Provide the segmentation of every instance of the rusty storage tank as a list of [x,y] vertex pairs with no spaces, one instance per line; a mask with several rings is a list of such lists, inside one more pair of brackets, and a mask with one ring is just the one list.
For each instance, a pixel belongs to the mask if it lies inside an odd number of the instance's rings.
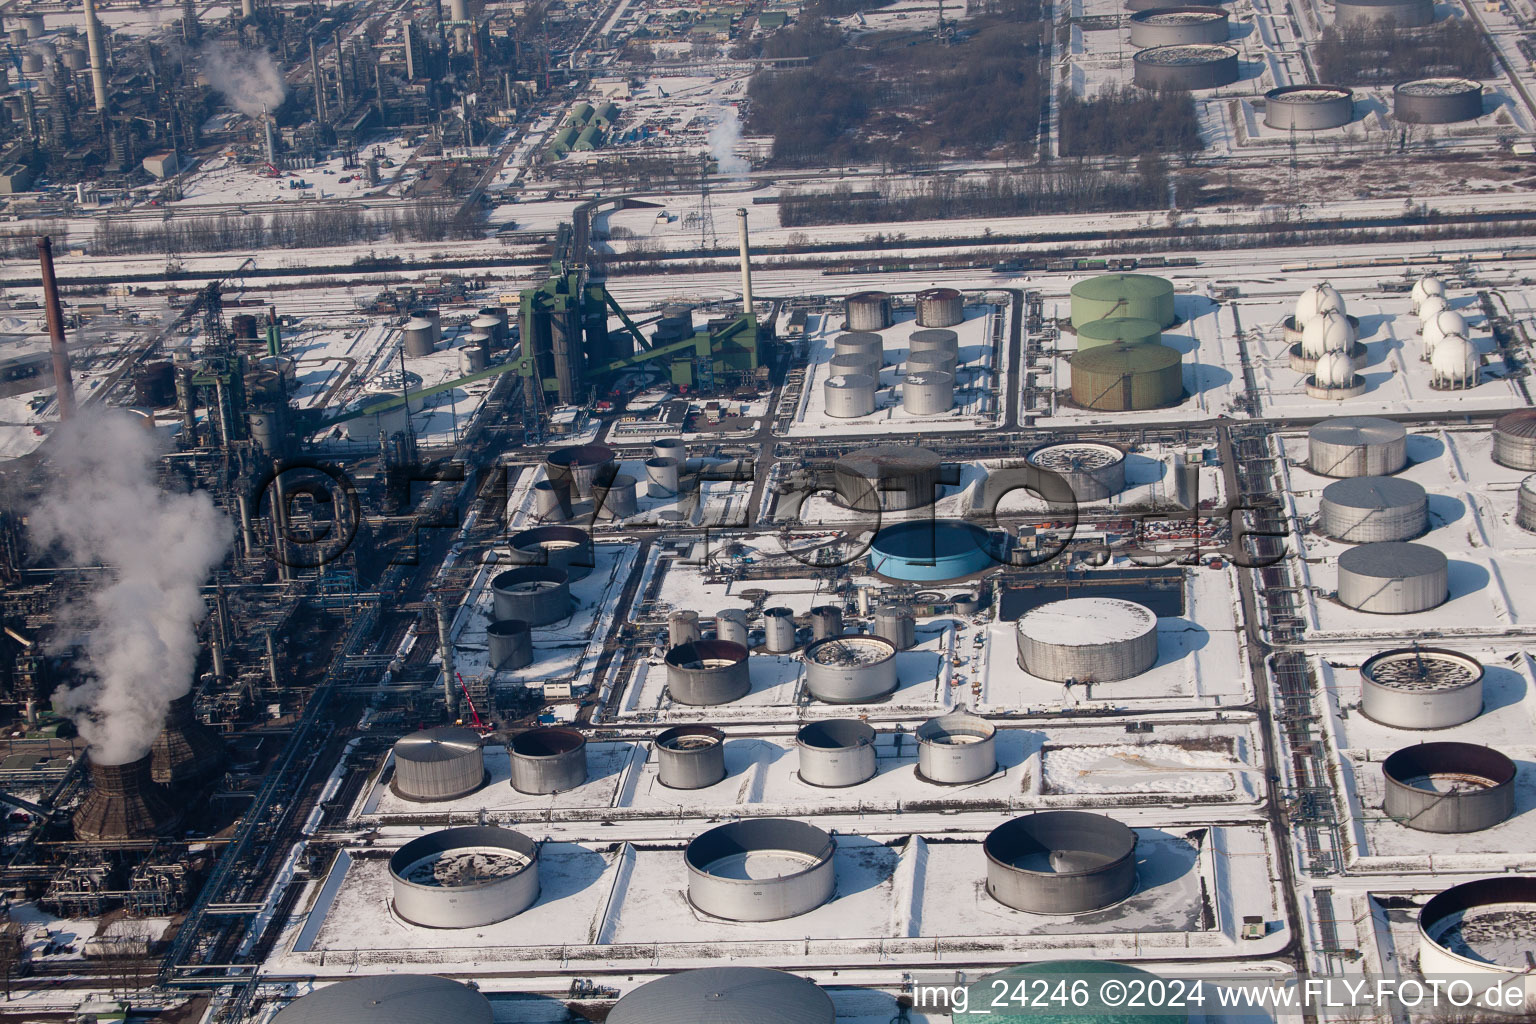
[[511,786],[518,792],[535,795],[543,795],[575,789],[587,781],[586,738],[578,731],[564,727],[551,726],[531,729],[517,735],[511,742]]
[[849,331],[878,331],[890,327],[893,321],[891,300],[888,293],[881,291],[865,291],[848,296],[844,301],[846,326]]
[[189,692],[172,701],[168,710],[165,724],[151,747],[152,779],[178,792],[201,784],[220,774],[226,759],[226,753],[222,742],[212,730],[196,718],[195,711],[195,696]]
[[1138,411],[1169,407],[1179,403],[1183,396],[1182,357],[1176,349],[1160,344],[1135,344],[1113,343],[1071,356],[1071,394],[1074,401],[1083,408],[1099,411]]
[[421,730],[404,737],[395,743],[393,749],[394,771],[390,789],[405,799],[422,802],[442,801],[456,799],[478,790],[487,781],[481,739],[472,729],[446,726]]
[[150,408],[164,408],[175,404],[176,398],[174,364],[169,361],[154,361],[143,365],[136,370],[133,376],[134,405]]
[[515,619],[502,619],[491,622],[487,627],[487,640],[489,665],[493,671],[515,671],[528,666],[533,660],[533,652],[530,626],[526,621]]
[[258,337],[257,328],[258,322],[254,314],[242,313],[230,317],[230,329],[236,342],[255,342]]
[[916,298],[916,322],[920,328],[947,328],[961,323],[964,318],[964,302],[962,294],[956,289],[944,287],[937,287],[918,292]]
[[151,754],[137,760],[121,764],[89,763],[90,789],[72,818],[76,840],[110,845],[123,842],[134,843],[174,832],[182,818],[181,803],[152,778]]

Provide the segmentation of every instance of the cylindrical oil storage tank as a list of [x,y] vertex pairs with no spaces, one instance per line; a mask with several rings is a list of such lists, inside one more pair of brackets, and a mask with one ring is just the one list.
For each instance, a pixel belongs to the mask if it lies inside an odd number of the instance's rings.
[[922,328],[947,328],[961,323],[964,318],[964,300],[962,294],[956,289],[944,287],[935,287],[918,292],[916,296],[916,324]]
[[21,56],[21,71],[27,75],[37,75],[42,72],[44,64],[43,56],[39,53],[34,51],[26,51]]
[[940,371],[916,371],[907,373],[902,379],[902,391],[901,398],[903,410],[909,415],[918,416],[936,415],[951,411],[954,404],[954,374]]
[[1483,705],[1483,667],[1475,658],[1449,650],[1413,647],[1385,651],[1367,660],[1361,668],[1362,686],[1361,711],[1369,719],[1394,728],[1413,729],[1442,729],[1466,723],[1480,715]]
[[833,356],[848,355],[862,356],[882,363],[884,358],[884,340],[881,335],[872,332],[852,331],[837,335],[833,341]]
[[[436,928],[466,928],[483,926],[512,918],[534,904],[540,893],[537,843],[519,832],[496,826],[479,825],[445,829],[411,840],[394,853],[389,863],[396,914],[413,924]],[[384,1018],[398,1022],[392,1003]]]
[[1523,478],[1517,492],[1516,513],[1516,524],[1527,531],[1536,532],[1536,474]]
[[484,335],[488,340],[489,347],[499,347],[505,342],[506,320],[495,316],[480,313],[470,320],[469,329],[472,335]]
[[1357,26],[1371,28],[1391,26],[1406,28],[1425,26],[1433,22],[1434,8],[1433,0],[1335,0],[1334,25],[1340,29]]
[[639,510],[637,493],[638,483],[635,477],[621,473],[610,478],[606,484],[600,481],[594,484],[594,492],[593,497],[599,519],[624,519],[637,515]]
[[525,566],[498,574],[492,581],[494,615],[497,620],[516,619],[524,621],[531,627],[545,626],[563,619],[571,614],[571,599],[568,574],[563,569],[541,566]]
[[1520,410],[1503,415],[1496,421],[1493,431],[1492,458],[1497,464],[1511,468],[1531,471],[1536,470],[1536,410]]
[[675,304],[663,307],[652,339],[659,343],[670,342],[693,337],[695,331],[691,306]]
[[495,671],[514,671],[528,666],[533,660],[531,629],[526,621],[514,619],[492,621],[487,627],[487,638],[489,665]]
[[439,307],[431,306],[423,306],[408,311],[408,317],[427,320],[432,326],[434,346],[442,340],[441,323],[441,311]]
[[10,44],[15,47],[20,48],[25,45],[27,38],[27,31],[23,28],[12,28],[7,34]]
[[1006,562],[1008,551],[1006,534],[993,534],[970,522],[946,519],[932,520],[924,519],[898,523],[880,530],[871,544],[868,557],[871,570],[887,578],[909,582],[940,582],[957,579],[988,570]]
[[727,774],[724,749],[725,733],[719,729],[705,725],[682,725],[664,731],[655,740],[658,764],[658,782],[669,788],[687,790],[707,788],[723,780]]
[[22,24],[26,31],[26,38],[30,40],[37,39],[45,34],[45,16],[38,14],[32,14],[22,16]]
[[848,296],[844,301],[846,326],[849,331],[879,331],[892,326],[892,309],[890,296],[882,291],[865,291]]
[[161,360],[147,363],[138,368],[133,377],[134,405],[152,408],[163,408],[174,404],[176,400],[175,383],[175,370],[172,362]]
[[468,341],[458,349],[459,358],[459,369],[462,374],[468,375],[487,369],[489,365],[489,348],[487,344],[482,342]]
[[970,616],[978,614],[981,608],[979,596],[973,593],[958,593],[951,596],[951,603],[954,614],[962,616]]
[[1119,343],[1127,345],[1150,344],[1161,344],[1161,328],[1156,321],[1136,317],[1115,316],[1091,321],[1076,330],[1078,353],[1099,347]]
[[889,642],[898,650],[907,650],[915,645],[915,617],[910,607],[903,604],[884,604],[874,610],[872,629],[874,635]]
[[1138,48],[1223,43],[1229,38],[1228,12],[1218,7],[1202,6],[1170,7],[1146,10],[1134,13],[1130,17],[1130,43]]
[[412,318],[406,322],[403,331],[403,345],[405,357],[412,358],[433,354],[435,348],[435,332],[432,322],[423,318]]
[[1324,130],[1343,126],[1353,120],[1354,104],[1352,90],[1344,86],[1318,84],[1281,87],[1269,90],[1265,95],[1265,123],[1268,127],[1283,130]]
[[554,725],[527,730],[513,737],[510,747],[512,788],[524,794],[543,795],[571,790],[584,784],[588,777],[585,736],[573,729]]
[[795,741],[798,753],[798,776],[806,784],[827,788],[842,788],[859,784],[875,776],[877,769],[876,731],[865,722],[855,719],[832,719],[813,722],[802,727],[797,733]]
[[535,516],[542,521],[563,521],[571,516],[571,499],[567,481],[539,480],[533,486],[535,505]]
[[1401,542],[1385,542],[1360,545],[1341,554],[1338,560],[1338,598],[1341,603],[1361,611],[1385,614],[1404,614],[1430,610],[1448,599],[1448,560],[1441,551],[1425,545]]
[[696,910],[725,920],[751,922],[780,920],[804,914],[827,902],[835,891],[834,841],[828,833],[812,825],[791,819],[757,818],[736,821],[710,829],[690,842],[685,852],[689,901]]
[[763,615],[765,635],[765,649],[771,653],[788,653],[796,648],[796,632],[792,610],[786,607],[772,607],[764,610]]
[[649,497],[664,498],[676,497],[680,490],[680,464],[675,458],[653,457],[645,461]]
[[906,373],[941,372],[953,375],[957,372],[958,360],[955,354],[935,349],[927,349],[908,353],[904,363],[904,368]]
[[941,496],[940,482],[943,460],[938,454],[928,449],[906,445],[884,444],[853,451],[834,463],[834,491],[843,504],[851,508],[866,512],[885,511],[890,512],[929,507]]
[[1239,75],[1238,50],[1224,43],[1195,45],[1163,46],[1141,50],[1133,56],[1135,85],[1151,90],[1198,90],[1216,88],[1236,82]]
[[1092,442],[1061,442],[1042,445],[1028,452],[1027,463],[1035,468],[1052,472],[1064,480],[1078,502],[1099,501],[1119,493],[1125,489],[1125,451],[1116,445]]
[[949,785],[975,782],[987,778],[997,770],[995,727],[984,718],[961,711],[929,719],[916,732],[919,748],[918,776],[927,781]]
[[982,845],[987,859],[987,892],[997,901],[1016,910],[1045,915],[1078,915],[1104,909],[1129,897],[1136,890],[1135,831],[1109,816],[1077,811],[1043,811],[1014,818],[990,832]]
[[1133,677],[1153,667],[1158,657],[1157,616],[1150,608],[1132,601],[1115,598],[1071,598],[1043,604],[1021,616],[1017,623],[1017,662],[1030,674],[1049,681],[1082,683],[1105,682]]
[[1428,527],[1427,495],[1421,486],[1410,481],[1389,477],[1359,477],[1335,481],[1323,490],[1319,525],[1324,534],[1339,540],[1354,543],[1408,540],[1425,532]]
[[717,612],[715,618],[715,629],[716,639],[737,644],[746,649],[749,645],[749,634],[746,611],[733,608]]
[[841,419],[858,418],[872,414],[876,406],[876,395],[878,384],[875,378],[864,374],[829,376],[824,383],[824,399],[827,415]]
[[849,353],[834,355],[827,363],[827,373],[831,376],[847,376],[862,375],[878,380],[882,361],[876,356]]
[[676,610],[667,617],[669,649],[691,643],[701,639],[698,612],[691,610]]
[[508,338],[510,323],[510,314],[506,307],[497,305],[478,309],[476,313],[476,321],[472,321],[472,326],[477,321],[484,319],[495,321],[497,328],[492,334],[499,344],[505,344]]
[[671,649],[666,656],[668,691],[673,701],[693,706],[710,706],[728,703],[740,699],[750,691],[749,655],[747,647],[717,639],[693,641]]
[[685,465],[687,460],[686,445],[680,438],[661,438],[654,441],[652,445],[652,453],[655,458],[671,458],[676,460],[680,466]]
[[939,351],[955,355],[958,359],[959,347],[958,335],[954,330],[942,329],[925,329],[912,332],[908,340],[908,354],[925,351]]
[[819,640],[843,634],[843,612],[841,608],[835,605],[828,605],[824,604],[812,608],[810,612],[810,619],[813,640]]
[[606,1018],[607,1024],[680,1024],[693,1021],[702,1024],[761,1024],[765,1018],[765,1008],[771,1008],[772,1019],[787,1024],[835,1024],[834,1002],[810,980],[779,971],[760,967],[722,966],[679,971],[643,985],[621,998]]
[[272,1018],[273,1024],[362,1024],[378,1020],[379,1006],[388,1006],[391,1024],[441,1024],[446,1021],[456,1024],[492,1024],[494,1017],[489,1001],[476,989],[446,978],[413,974],[383,974],[344,980],[319,988],[289,1004]]
[[563,481],[568,485],[574,498],[592,498],[594,485],[599,482],[605,483],[618,473],[613,450],[606,445],[594,443],[558,449],[547,456],[545,464],[546,477],[558,484]]
[[1141,411],[1177,405],[1183,398],[1181,353],[1165,345],[1114,343],[1074,354],[1070,359],[1072,400],[1084,408],[1099,411]]
[[1422,124],[1444,124],[1478,119],[1483,113],[1483,86],[1479,82],[1458,78],[1430,78],[1399,84],[1393,89],[1393,118],[1399,122]]
[[828,703],[856,703],[883,699],[895,691],[898,684],[896,668],[896,645],[883,637],[861,634],[845,634],[814,641],[804,651],[807,691],[813,698]]
[[393,749],[394,773],[390,788],[398,795],[409,800],[426,802],[456,799],[478,790],[485,782],[486,774],[480,737],[471,729],[445,726],[422,730],[409,735],[396,742]]
[[1407,431],[1400,423],[1379,417],[1342,417],[1324,420],[1308,430],[1308,466],[1312,471],[1321,475],[1341,478],[1367,476],[1386,476],[1397,472],[1407,464],[1406,443]]
[[580,528],[553,525],[533,528],[516,533],[509,540],[510,560],[513,564],[546,567],[565,571],[570,582],[589,576],[595,565],[595,548],[591,533]]
[[86,50],[78,47],[71,47],[60,51],[60,59],[67,70],[72,72],[84,70],[88,65],[88,54]]
[[1413,829],[1436,833],[1471,833],[1494,827],[1514,815],[1516,766],[1507,756],[1491,748],[1463,742],[1433,742],[1402,748],[1381,763],[1385,786],[1384,811],[1390,817]]

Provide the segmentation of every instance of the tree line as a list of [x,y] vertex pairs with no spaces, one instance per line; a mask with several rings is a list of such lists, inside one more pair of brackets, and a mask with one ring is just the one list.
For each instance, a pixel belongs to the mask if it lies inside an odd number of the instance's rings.
[[1428,27],[1405,32],[1392,26],[1325,28],[1313,53],[1323,81],[1349,85],[1376,83],[1397,83],[1438,75],[1452,75],[1481,79],[1494,75],[1493,59],[1481,32],[1466,18],[1452,18]]
[[456,204],[420,202],[399,210],[370,211],[349,207],[277,212],[269,216],[224,214],[176,217],[167,221],[147,223],[119,218],[103,218],[97,221],[91,243],[91,252],[101,255],[124,255],[167,252],[221,252],[268,248],[320,248],[375,241],[426,242],[479,237],[479,217],[459,214]]
[[1113,155],[1132,156],[1149,153],[1196,153],[1202,148],[1193,98],[1186,92],[1153,92],[1127,86],[1107,89],[1092,98],[1079,99],[1066,87],[1059,91],[1058,107],[1060,148],[1063,156]]

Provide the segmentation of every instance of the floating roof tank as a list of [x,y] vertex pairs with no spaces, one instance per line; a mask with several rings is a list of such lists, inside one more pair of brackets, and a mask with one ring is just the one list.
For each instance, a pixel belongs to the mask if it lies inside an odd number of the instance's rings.
[[1347,606],[1371,613],[1404,614],[1428,610],[1445,602],[1448,597],[1448,560],[1441,551],[1425,545],[1400,542],[1362,544],[1344,552],[1338,559],[1338,599]]
[[796,734],[799,779],[807,784],[827,788],[842,788],[858,784],[874,777],[877,771],[876,731],[864,721],[853,719],[831,719],[812,722],[802,727]]
[[1070,291],[1072,327],[1079,329],[1091,321],[1114,317],[1152,320],[1161,328],[1171,327],[1175,320],[1173,285],[1165,279],[1144,274],[1113,274],[1094,277],[1073,285]]
[[750,692],[749,653],[745,646],[717,639],[696,641],[672,648],[666,656],[668,691],[672,699],[678,703],[697,706],[725,704],[739,699]]
[[1238,81],[1240,67],[1237,49],[1225,44],[1159,46],[1141,50],[1133,56],[1135,85],[1152,90],[1200,90],[1220,87]]
[[559,621],[571,615],[571,598],[567,573],[564,569],[536,566],[526,566],[497,574],[492,581],[494,613],[496,619],[516,619],[526,622],[532,627],[545,626]]
[[1413,647],[1384,651],[1367,660],[1361,668],[1362,684],[1361,712],[1369,719],[1394,728],[1411,729],[1443,729],[1471,721],[1481,713],[1483,705],[1483,667],[1475,658],[1449,650]]
[[[1503,874],[1467,882],[1448,888],[1425,903],[1418,915],[1419,946],[1418,967],[1425,978],[1486,978],[1486,985],[1511,984],[1523,993],[1530,975],[1529,942],[1523,938],[1536,929],[1536,878]],[[1478,991],[1484,990],[1484,982],[1474,982]]]
[[91,787],[73,817],[75,838],[80,841],[110,845],[124,842],[133,843],[173,832],[180,823],[182,814],[175,797],[151,777],[151,754],[137,760],[121,764],[104,764],[91,760],[89,766]]
[[599,483],[607,484],[618,471],[613,450],[606,445],[594,443],[558,449],[547,456],[545,463],[546,476],[553,481],[567,481],[574,496],[580,498],[592,498],[595,485]]
[[1431,78],[1396,85],[1393,91],[1393,118],[1402,123],[1443,124],[1477,119],[1483,115],[1483,85],[1476,81],[1458,78]]
[[890,327],[893,321],[890,295],[882,291],[865,291],[848,296],[844,301],[845,316],[847,328],[852,331],[878,331]]
[[943,458],[929,449],[908,445],[882,444],[854,451],[834,463],[834,492],[848,507],[868,512],[881,511],[890,512],[929,507],[942,495],[941,483]]
[[1265,95],[1265,123],[1267,127],[1289,131],[1325,130],[1343,126],[1353,120],[1354,106],[1352,90],[1346,87],[1334,85],[1299,85],[1281,87],[1269,90]]
[[405,799],[422,802],[453,800],[478,790],[486,780],[481,739],[473,730],[457,727],[436,727],[415,732],[396,742],[393,749],[394,771],[391,789]]
[[1463,742],[1433,742],[1398,749],[1381,764],[1385,786],[1384,813],[1412,829],[1437,833],[1471,833],[1494,827],[1514,815],[1516,766],[1507,756],[1491,748]]
[[1015,818],[994,829],[982,844],[987,860],[987,892],[999,902],[1016,910],[1045,915],[1079,915],[1106,908],[1133,894],[1137,883],[1135,853],[1137,834],[1120,822],[1107,816],[1076,811],[1044,811]]
[[883,699],[895,691],[898,685],[896,666],[897,645],[884,637],[861,634],[845,634],[814,641],[804,652],[807,691],[812,698],[829,703],[858,703]]
[[804,914],[829,901],[835,888],[834,839],[826,832],[810,824],[788,819],[750,818],[718,826],[696,837],[685,850],[689,900],[695,910],[731,921],[756,922],[780,920]]
[[1335,0],[1335,26],[1340,29],[1355,27],[1375,28],[1393,26],[1400,28],[1412,28],[1428,25],[1434,20],[1434,0]]
[[552,525],[522,530],[509,539],[510,561],[515,565],[542,566],[565,571],[569,582],[582,579],[590,574],[595,566],[595,550],[592,536],[589,531],[573,527]]
[[453,980],[434,976],[401,973],[355,978],[329,984],[287,1005],[272,1020],[272,1024],[380,1024],[379,1008],[387,1005],[389,1024],[493,1024],[493,1015],[489,1001],[477,990]]
[[1408,540],[1425,532],[1428,527],[1427,497],[1423,488],[1416,483],[1391,477],[1358,477],[1335,481],[1323,489],[1319,525],[1324,534],[1339,540],[1355,543]]
[[1136,12],[1130,16],[1130,43],[1137,47],[1178,46],[1200,44],[1223,43],[1229,38],[1229,13],[1220,7],[1200,6],[1170,6]]
[[533,660],[533,651],[530,625],[525,621],[516,619],[493,620],[487,627],[488,660],[492,671],[515,671],[530,665]]
[[764,1024],[766,1008],[771,1008],[773,1024],[835,1024],[835,1008],[831,999],[811,981],[780,971],[756,967],[720,966],[680,971],[649,982],[620,999],[608,1016],[606,1024]]
[[1111,681],[1133,677],[1150,669],[1158,658],[1157,615],[1142,604],[1117,598],[1071,598],[1042,604],[1021,617],[1016,624],[1018,665],[1034,676],[1051,681],[1086,683]]
[[964,302],[962,294],[953,288],[937,287],[918,292],[916,296],[916,322],[920,328],[947,328],[961,323],[964,318]]
[[171,701],[165,724],[151,747],[151,775],[154,781],[177,791],[202,784],[219,774],[226,760],[224,745],[218,736],[195,716],[195,694],[188,693]]
[[526,794],[541,795],[567,791],[579,787],[587,781],[586,738],[574,729],[550,726],[531,729],[517,735],[511,742],[511,784],[513,789]]
[[707,788],[723,780],[727,774],[724,745],[725,735],[723,731],[707,725],[684,725],[668,729],[656,737],[655,744],[658,766],[658,782],[669,788],[687,790]]
[[1039,446],[1028,453],[1027,461],[1030,466],[1054,473],[1063,479],[1079,502],[1101,501],[1125,489],[1125,451],[1118,446],[1093,442],[1056,442]]
[[1331,477],[1383,476],[1395,473],[1406,465],[1406,428],[1394,421],[1377,417],[1343,417],[1324,420],[1308,430],[1309,453],[1308,464],[1312,472]]
[[997,771],[995,744],[996,728],[987,720],[963,711],[957,711],[930,719],[916,731],[919,747],[918,776],[927,781],[949,785],[969,783],[983,780]]
[[[400,917],[417,925],[435,928],[472,928],[511,919],[535,903],[540,893],[538,845],[524,834],[505,828],[479,825],[446,829],[416,838],[399,849],[390,859],[394,909]],[[398,1021],[392,1004],[384,1004],[388,1009],[374,1020]]]
[[1072,400],[1083,408],[1098,411],[1141,411],[1177,405],[1183,398],[1182,356],[1179,351],[1165,345],[1113,343],[1075,354],[1070,358]]

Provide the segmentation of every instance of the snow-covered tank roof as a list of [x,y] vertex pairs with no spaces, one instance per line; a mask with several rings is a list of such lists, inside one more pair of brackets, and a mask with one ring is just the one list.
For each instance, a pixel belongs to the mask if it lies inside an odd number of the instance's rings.
[[351,979],[329,985],[293,1002],[274,1017],[273,1024],[379,1024],[382,1020],[394,1024],[492,1024],[493,1017],[489,1002],[479,992],[458,982],[436,976],[400,974]]
[[1139,638],[1157,627],[1157,616],[1149,608],[1132,601],[1114,598],[1072,598],[1043,604],[1022,616],[1017,625],[1019,632],[1036,639],[1060,646],[1092,646]]

